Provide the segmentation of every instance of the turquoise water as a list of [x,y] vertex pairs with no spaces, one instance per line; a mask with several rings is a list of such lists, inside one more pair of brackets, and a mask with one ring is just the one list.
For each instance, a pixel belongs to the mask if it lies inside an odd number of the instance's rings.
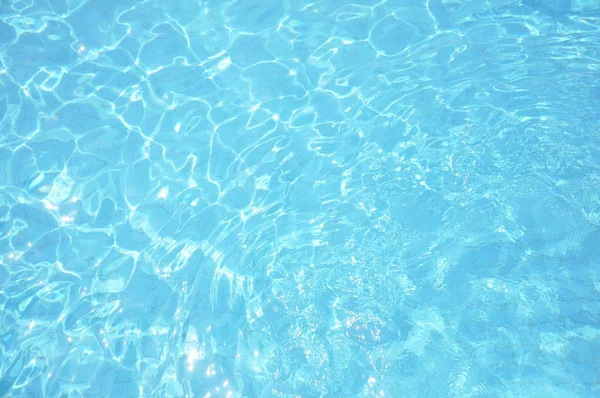
[[0,397],[599,397],[600,387],[600,3],[595,0],[479,0],[301,1],[249,0],[231,1],[1,0],[0,5]]

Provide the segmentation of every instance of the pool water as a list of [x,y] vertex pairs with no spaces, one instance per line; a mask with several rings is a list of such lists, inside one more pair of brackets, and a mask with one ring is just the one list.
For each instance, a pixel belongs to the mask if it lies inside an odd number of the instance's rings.
[[332,0],[144,1],[122,0],[5,0],[0,2],[0,397],[600,397],[600,3],[596,0]]

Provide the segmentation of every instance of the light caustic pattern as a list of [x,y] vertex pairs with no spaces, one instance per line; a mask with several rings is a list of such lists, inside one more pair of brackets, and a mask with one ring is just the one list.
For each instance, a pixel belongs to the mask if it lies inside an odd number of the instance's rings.
[[14,397],[401,397],[598,397],[600,350],[600,119],[600,4],[594,0],[485,0],[295,1],[255,0],[223,1],[7,0],[0,4],[0,395]]

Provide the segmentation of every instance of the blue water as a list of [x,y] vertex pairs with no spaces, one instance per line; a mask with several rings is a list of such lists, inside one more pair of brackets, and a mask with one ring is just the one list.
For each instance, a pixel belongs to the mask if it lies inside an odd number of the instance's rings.
[[597,0],[333,0],[143,1],[121,0],[0,0],[0,397],[596,397],[600,396],[600,5]]

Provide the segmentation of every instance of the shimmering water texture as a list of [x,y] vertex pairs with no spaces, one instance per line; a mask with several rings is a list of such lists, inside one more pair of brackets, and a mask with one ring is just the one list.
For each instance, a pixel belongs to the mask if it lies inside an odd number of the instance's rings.
[[128,0],[0,0],[0,397],[495,397],[599,397],[600,391],[600,3],[596,0],[353,0],[132,1]]

